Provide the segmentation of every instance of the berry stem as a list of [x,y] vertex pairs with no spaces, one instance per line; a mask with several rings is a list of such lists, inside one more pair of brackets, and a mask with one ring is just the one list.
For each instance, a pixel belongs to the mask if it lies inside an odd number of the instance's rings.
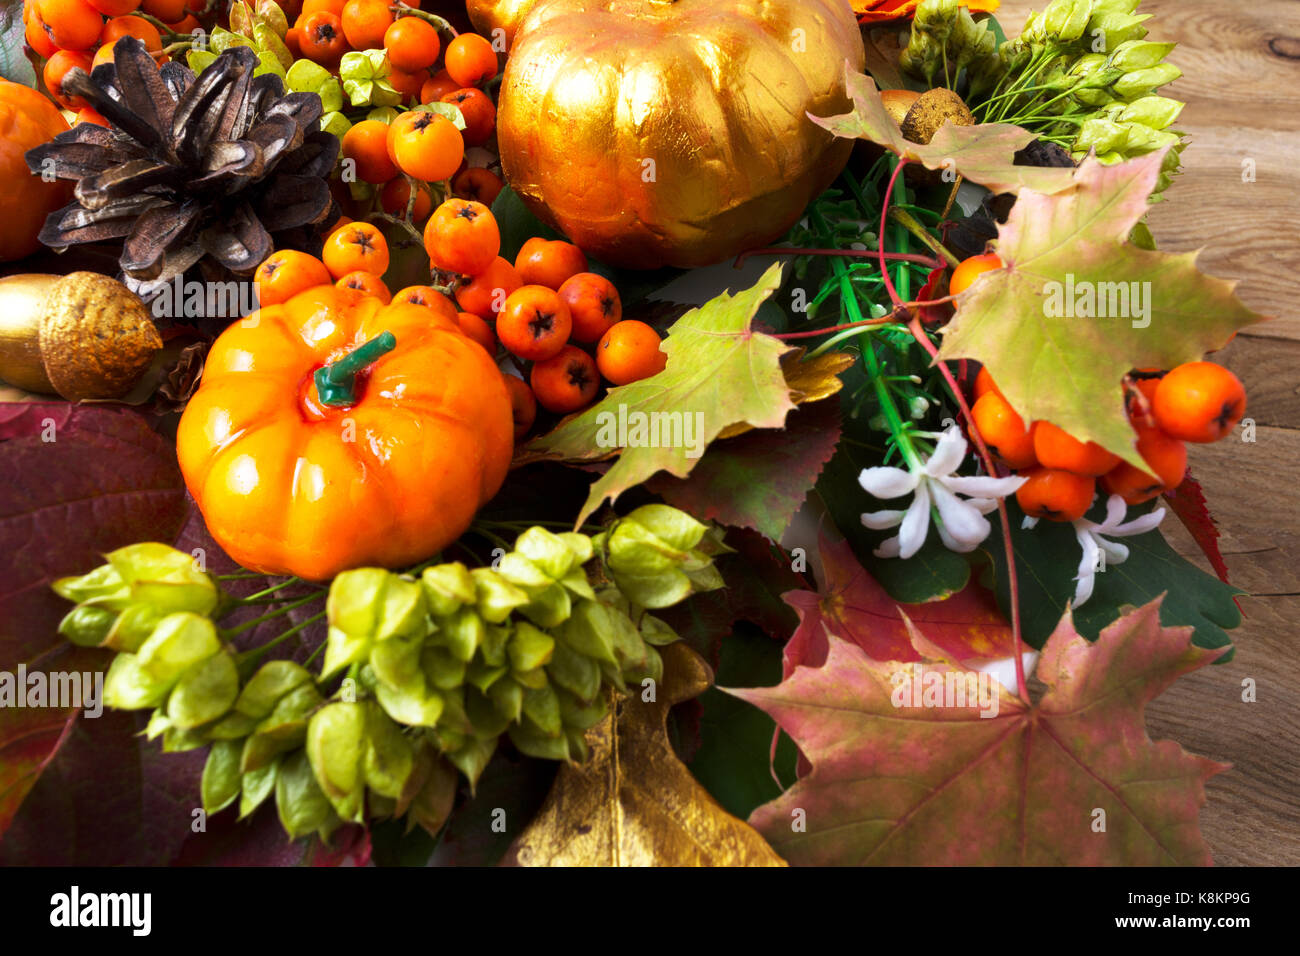
[[227,630],[225,634],[227,638],[237,635],[268,621],[284,615],[297,608],[321,599],[321,592],[298,599],[275,610]]
[[944,260],[949,266],[956,267],[960,261],[939,240],[932,236],[918,220],[905,210],[895,205],[888,213],[895,221]]
[[[1007,559],[1014,660],[1018,695],[1027,704],[1030,700],[1023,663],[1018,581],[1009,517],[1004,497],[997,500],[1002,529],[1003,543]],[[970,409],[955,378],[945,362],[939,360],[937,350],[919,321],[919,316],[914,316],[908,327],[916,341],[925,349],[941,372],[967,424],[967,434],[973,439],[987,473],[991,476],[996,474],[994,463],[986,445],[979,433],[973,426],[973,420]]]
[[[741,268],[749,257],[760,255],[787,256],[818,256],[879,259],[882,254],[875,250],[845,250],[830,248],[765,247],[746,251],[737,256],[733,268]],[[890,261],[909,262],[927,266],[932,269],[941,267],[944,263],[932,257],[908,253],[887,253],[883,254],[883,258]]]
[[899,178],[907,164],[907,159],[899,158],[895,164],[882,198],[882,207],[881,222],[877,246],[877,255],[880,269],[885,285],[886,290],[894,307],[899,307],[902,303],[888,271],[885,248],[886,231],[889,219],[889,213],[891,197]]
[[[256,662],[263,655],[286,640],[327,616],[327,611],[322,611],[308,618],[278,635],[262,646],[248,650],[239,655],[237,659],[241,669],[251,662]],[[325,646],[325,641],[321,644],[308,660],[308,664]]]
[[441,33],[449,33],[453,39],[460,34],[449,21],[438,15],[408,6],[407,4],[399,0],[388,8],[399,18],[405,16],[415,17],[424,20],[432,25]]

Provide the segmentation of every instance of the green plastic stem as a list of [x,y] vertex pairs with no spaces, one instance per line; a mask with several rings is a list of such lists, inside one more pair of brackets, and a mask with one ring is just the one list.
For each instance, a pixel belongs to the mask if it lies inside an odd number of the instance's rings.
[[346,356],[317,370],[314,377],[319,400],[324,405],[334,407],[346,407],[356,403],[356,376],[384,355],[396,348],[397,340],[391,332],[385,331],[352,351]]

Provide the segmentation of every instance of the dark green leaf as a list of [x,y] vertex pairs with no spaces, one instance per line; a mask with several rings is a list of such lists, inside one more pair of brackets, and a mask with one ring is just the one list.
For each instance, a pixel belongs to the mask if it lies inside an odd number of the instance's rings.
[[[1233,599],[1241,591],[1204,572],[1176,553],[1157,530],[1144,535],[1115,539],[1129,547],[1130,557],[1121,565],[1111,565],[1097,574],[1093,597],[1073,613],[1074,625],[1084,637],[1094,641],[1104,627],[1112,623],[1126,606],[1143,606],[1164,593],[1160,616],[1162,626],[1193,626],[1193,645],[1214,649],[1232,644],[1227,631],[1238,626],[1242,617]],[[1072,525],[1042,521],[1033,530],[1020,529],[1024,514],[1012,499],[1008,504],[1016,562],[1024,641],[1039,648],[1057,626],[1075,590],[1075,575],[1081,552]],[[984,549],[993,562],[993,585],[1004,613],[1010,613],[1005,563],[997,517],[990,515],[995,527]],[[1217,662],[1231,660],[1232,650]]]
[[[711,687],[700,698],[700,746],[688,768],[728,812],[744,820],[758,806],[781,795],[781,788],[773,778],[769,763],[775,723],[767,714],[747,703]],[[743,626],[722,640],[715,683],[729,687],[767,687],[780,683],[782,676],[782,645],[753,627]],[[787,784],[794,782],[797,751],[791,740],[782,733],[777,749],[775,764],[777,775]]]

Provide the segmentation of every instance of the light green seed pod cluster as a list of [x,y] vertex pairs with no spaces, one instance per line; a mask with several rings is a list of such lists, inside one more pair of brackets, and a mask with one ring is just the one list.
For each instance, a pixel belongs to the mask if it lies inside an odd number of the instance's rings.
[[1111,164],[1169,147],[1155,193],[1166,190],[1178,170],[1183,146],[1182,135],[1172,128],[1184,104],[1160,95],[1157,91],[1183,74],[1165,59],[1176,45],[1146,40],[1148,15],[1137,13],[1140,0],[1053,0],[1042,13],[1030,15],[1020,36],[999,46],[992,57],[985,55],[987,21],[978,24],[953,0],[926,0],[918,8],[910,41],[899,62],[906,73],[932,85],[943,81],[953,88],[959,81],[953,63],[964,68],[965,95],[981,122],[1013,121],[1066,148],[1077,161],[1094,151],[1101,162]]
[[235,804],[246,817],[274,793],[282,824],[290,836],[328,835],[342,823],[403,816],[427,803],[444,760],[475,784],[504,735],[524,755],[577,762],[587,758],[586,731],[605,717],[615,695],[645,691],[663,678],[659,647],[679,637],[652,612],[723,584],[713,558],[726,550],[717,530],[665,505],[647,505],[616,521],[595,536],[530,528],[486,568],[446,562],[409,574],[374,568],[351,569],[333,580],[326,601],[328,628],[318,674],[291,660],[262,660],[256,649],[237,655],[216,623],[229,604],[210,575],[195,569],[193,557],[161,544],[143,544],[109,554],[107,564],[81,577],[56,582],[55,591],[76,603],[60,630],[76,643],[117,650],[105,683],[105,704],[120,709],[152,709],[145,734],[173,752],[212,745],[202,779],[203,805],[210,814]]
[[187,54],[187,64],[196,74],[200,73],[215,61],[219,54],[232,47],[248,46],[256,53],[259,63],[253,75],[272,73],[283,79],[295,60],[284,39],[290,27],[283,11],[273,0],[261,0],[254,6],[246,0],[232,4],[229,16],[230,30],[216,26],[203,45],[196,44]]

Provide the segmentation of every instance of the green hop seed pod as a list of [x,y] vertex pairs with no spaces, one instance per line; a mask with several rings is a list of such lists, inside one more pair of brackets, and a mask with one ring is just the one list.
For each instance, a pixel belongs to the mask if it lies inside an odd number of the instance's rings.
[[1128,140],[1128,127],[1107,119],[1095,118],[1086,121],[1081,125],[1079,134],[1075,142],[1075,148],[1085,151],[1095,149],[1098,154],[1113,152],[1120,153],[1126,148]]
[[529,603],[530,598],[527,592],[507,580],[497,572],[488,568],[475,568],[470,573],[475,585],[476,595],[476,604],[478,612],[487,623],[498,624],[505,622],[513,611]]
[[1151,15],[1136,16],[1122,13],[1106,13],[1098,14],[1094,8],[1094,13],[1088,24],[1086,35],[1092,39],[1094,52],[1105,53],[1112,51],[1122,43],[1145,38],[1148,32],[1143,25],[1147,20],[1151,19]]
[[292,840],[315,833],[325,840],[341,825],[341,820],[318,782],[309,758],[305,751],[297,751],[283,759],[275,778],[275,791],[278,814],[283,827]]
[[[324,701],[314,681],[297,685],[280,696],[268,713],[256,723],[245,739],[241,761],[241,771],[248,773],[264,767],[281,754],[302,746],[305,740],[308,721],[311,715]],[[237,713],[236,717],[243,718],[245,714]]]
[[239,819],[244,819],[256,810],[274,791],[281,760],[277,759],[257,770],[245,772],[241,775],[241,787],[239,807]]
[[1157,95],[1147,95],[1119,108],[1115,118],[1122,122],[1138,123],[1155,130],[1164,130],[1176,122],[1186,104],[1174,99]]
[[1046,36],[1065,42],[1076,40],[1083,36],[1093,9],[1092,0],[1053,0],[1042,13],[1042,30]]
[[1141,0],[1093,0],[1093,15],[1122,14],[1134,14]]
[[1112,50],[1109,60],[1112,65],[1126,73],[1130,73],[1152,68],[1160,64],[1177,45],[1172,42],[1160,42],[1141,40],[1132,40],[1120,44]]
[[1129,102],[1145,97],[1160,87],[1177,79],[1183,75],[1181,70],[1172,64],[1162,63],[1152,67],[1127,73],[1113,84],[1113,88],[1119,97]]
[[68,612],[60,622],[58,633],[74,644],[87,647],[101,646],[119,616],[118,613],[102,608],[86,605],[81,605]]
[[361,823],[365,784],[364,765],[368,748],[366,704],[359,702],[333,702],[319,709],[311,718],[308,724],[305,748],[312,771],[321,791],[342,820]]
[[234,704],[239,694],[239,674],[233,655],[223,649],[183,672],[170,692],[167,702],[167,715],[173,727],[182,730],[194,730],[223,716]]
[[203,661],[219,653],[223,649],[215,627],[210,619],[188,612],[181,612],[164,616],[140,648],[136,656],[140,669],[153,679],[170,685],[180,678],[181,674]]
[[562,730],[557,734],[551,736],[526,717],[521,722],[510,726],[508,734],[513,744],[524,754],[541,759],[560,760],[567,760],[570,756],[569,742]]
[[383,569],[365,568],[344,572],[333,581],[327,600],[329,626],[321,678],[327,679],[353,664],[366,661],[374,642],[400,636],[424,635],[428,630],[428,610],[424,589],[419,582],[411,581]]
[[379,684],[375,690],[376,699],[384,711],[395,720],[408,726],[419,727],[436,727],[442,719],[446,711],[447,694],[428,687],[419,692],[407,692],[395,690],[384,684]]
[[457,749],[444,752],[443,756],[464,775],[473,789],[498,746],[498,735],[485,739],[480,739],[470,736]]
[[209,815],[219,812],[239,798],[242,788],[242,775],[239,769],[239,763],[242,747],[240,741],[217,741],[211,747],[201,778],[200,793],[204,812]]
[[476,603],[476,590],[474,580],[465,566],[459,563],[451,563],[436,566],[425,569],[421,578],[431,614],[438,618],[448,617],[460,610],[463,606]]
[[553,637],[527,622],[519,622],[508,640],[506,648],[508,660],[513,671],[530,671],[546,665],[552,658],[555,642]]

